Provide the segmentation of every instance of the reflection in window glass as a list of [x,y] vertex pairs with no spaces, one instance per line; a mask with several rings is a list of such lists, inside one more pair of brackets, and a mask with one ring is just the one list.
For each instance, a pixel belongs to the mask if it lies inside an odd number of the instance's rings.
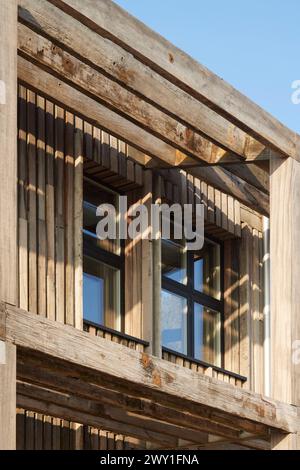
[[214,298],[220,300],[221,296],[220,279],[220,246],[217,244],[207,240],[206,239],[202,250],[198,251],[194,254],[194,288],[198,291]]
[[173,294],[162,289],[161,302],[162,326],[162,345],[164,347],[183,354],[187,354],[187,302],[185,298]]
[[212,310],[197,303],[194,303],[194,357],[199,360],[202,360],[210,364],[217,366],[221,366],[221,314]]
[[120,299],[120,271],[99,261],[84,256],[84,272],[83,279],[84,319],[91,322],[109,327],[121,332]]
[[177,243],[170,241],[162,240],[162,274],[166,277],[180,283],[187,284],[187,256],[185,247]]
[[[91,181],[85,180],[84,185],[83,221],[83,230],[85,235],[89,237],[91,243],[95,243],[100,248],[115,254],[120,254],[120,244],[118,239],[119,225],[118,221],[119,201],[119,196],[115,193],[109,190],[105,189],[100,185]],[[101,204],[109,204],[116,209],[117,240],[98,240],[96,234],[96,228],[98,223],[101,219],[96,214],[97,207]]]

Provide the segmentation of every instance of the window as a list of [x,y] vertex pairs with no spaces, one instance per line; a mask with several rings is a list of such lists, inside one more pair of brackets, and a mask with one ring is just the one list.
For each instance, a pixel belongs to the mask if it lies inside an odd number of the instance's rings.
[[162,317],[162,334],[163,336],[162,341],[163,345],[169,349],[183,354],[187,354],[187,300],[183,297],[172,293],[166,290],[162,290],[162,311],[165,313]]
[[162,321],[162,344],[164,348],[212,365],[221,367],[223,305],[221,279],[222,253],[221,244],[206,238],[203,248],[199,251],[192,252],[185,249],[185,244],[167,240],[162,240],[162,292],[161,299]]
[[122,287],[123,279],[123,254],[121,244],[119,239],[113,240],[99,240],[96,235],[96,226],[100,219],[96,214],[96,209],[100,204],[107,203],[114,206],[118,215],[119,203],[119,196],[115,193],[88,179],[84,179],[83,227],[84,245],[83,274],[83,312],[85,322],[88,322],[122,332],[123,330],[123,317],[122,313],[123,309],[123,291]]

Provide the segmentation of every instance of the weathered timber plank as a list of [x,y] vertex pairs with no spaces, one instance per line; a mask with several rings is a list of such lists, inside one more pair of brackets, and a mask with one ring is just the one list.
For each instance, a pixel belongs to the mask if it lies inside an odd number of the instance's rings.
[[132,396],[132,390],[127,394],[116,390],[114,384],[108,389],[94,383],[94,380],[87,377],[85,381],[80,380],[72,375],[76,374],[73,368],[66,370],[55,360],[53,365],[55,368],[55,372],[51,365],[35,356],[30,356],[22,351],[19,355],[17,373],[20,380],[47,388],[56,390],[62,393],[72,394],[76,393],[76,396],[88,399],[92,398],[95,402],[119,408],[125,409],[129,412],[177,425],[184,426],[187,428],[204,432],[211,433],[225,437],[230,437],[234,438],[241,437],[243,432],[264,435],[268,433],[266,426],[259,424],[253,424],[248,421],[241,418],[233,420],[222,416],[217,412],[209,412],[202,410],[197,414],[198,410],[194,407],[188,411],[177,408],[169,407],[170,403],[164,404],[157,403],[152,399],[145,399],[138,396]]
[[[167,437],[170,436],[189,440],[192,442],[203,442],[205,439],[205,433],[190,429],[180,426],[172,425],[158,421],[120,409],[106,405],[100,405],[96,403],[91,399],[87,400],[80,398],[47,390],[47,389],[28,384],[22,382],[18,382],[17,387],[17,394],[21,395],[24,397],[33,398],[44,403],[51,403],[62,406],[64,408],[70,408],[75,411],[86,412],[91,415],[100,417],[104,419],[114,421],[113,429],[115,430],[116,422],[124,423],[137,428],[143,428],[156,433],[161,440],[165,435],[165,441],[173,441]],[[68,416],[59,416],[62,418],[68,419]]]
[[17,1],[0,0],[0,84],[1,88],[0,105],[0,172],[1,176],[0,195],[0,299],[16,305],[17,301],[17,58],[16,54],[17,40]]
[[[55,99],[77,114],[79,113],[101,127],[118,136],[125,141],[133,143],[137,148],[149,155],[157,158],[171,166],[176,166],[178,163],[178,151],[169,145],[135,125],[135,124],[123,118],[99,103],[39,68],[33,64],[28,62],[24,58],[18,57],[18,73],[21,80],[30,84],[45,94]],[[268,201],[268,196],[221,168],[194,168],[189,170],[190,173],[202,179],[207,181],[213,186],[221,190],[228,192],[238,199],[246,205],[255,208],[258,212],[268,213],[269,208]]]
[[263,143],[271,144],[276,150],[295,159],[299,159],[300,136],[287,128],[272,116],[213,73],[129,14],[121,8],[109,0],[98,2],[96,8],[93,0],[87,0],[83,3],[79,0],[51,0],[51,2],[72,16],[104,37],[108,38],[130,52],[136,57],[173,83],[183,89],[230,121],[246,131]]
[[[88,407],[81,404],[82,411],[75,410],[71,407],[66,407],[65,405],[57,404],[53,397],[53,402],[43,402],[32,397],[28,397],[20,394],[17,397],[19,406],[30,409],[59,418],[64,415],[68,421],[79,421],[80,423],[98,428],[102,428],[110,430],[113,432],[123,432],[138,438],[145,439],[157,443],[165,441],[166,445],[175,444],[174,440],[160,433],[134,426],[127,423],[126,424],[89,413]],[[56,449],[60,449],[59,445]]]
[[67,325],[62,326],[57,323],[6,304],[6,338],[21,347],[32,349],[56,358],[100,372],[105,375],[118,378],[120,382],[129,383],[142,393],[160,394],[179,399],[182,404],[186,401],[204,405],[218,410],[223,413],[229,413],[233,417],[237,416],[289,432],[298,431],[300,427],[300,421],[295,407],[271,400],[251,392],[234,387],[229,384],[221,384],[214,379],[203,376],[185,368],[170,364],[163,360],[130,349],[78,330]]
[[4,353],[4,357],[2,357],[4,363],[0,363],[0,450],[16,450],[16,347],[10,343],[1,341],[1,349]]
[[87,92],[95,98],[122,115],[126,115],[129,119],[133,119],[136,123],[187,154],[206,163],[214,164],[224,160],[228,162],[238,162],[243,160],[238,157],[213,144],[190,127],[186,126],[175,119],[129,91],[121,85],[107,77],[50,41],[38,35],[24,25],[19,24],[18,33],[18,46],[23,55],[45,67],[50,73],[54,73],[66,81],[71,82],[74,86],[78,86],[82,92]]
[[[73,51],[79,56],[90,63],[103,70],[123,85],[143,96],[149,101],[158,104],[159,106],[209,137],[227,150],[250,160],[254,159],[269,158],[269,153],[260,142],[251,143],[252,139],[243,131],[232,124],[209,108],[144,64],[127,51],[116,44],[100,36],[89,28],[47,2],[43,0],[37,2],[30,0],[20,0],[19,19],[36,31],[48,37],[52,37],[64,47]],[[228,156],[224,154],[225,161]],[[91,49],[90,44],[95,45]]]

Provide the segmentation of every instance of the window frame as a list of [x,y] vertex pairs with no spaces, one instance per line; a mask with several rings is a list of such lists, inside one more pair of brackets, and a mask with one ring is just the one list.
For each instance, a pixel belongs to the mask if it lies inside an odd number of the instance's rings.
[[[214,298],[194,288],[194,255],[197,251],[189,250],[187,252],[187,283],[185,284],[178,282],[166,277],[162,273],[161,285],[162,289],[170,292],[173,294],[183,297],[187,300],[187,355],[180,353],[179,355],[186,358],[188,360],[206,363],[206,362],[195,358],[194,349],[194,335],[195,331],[194,326],[194,304],[196,303],[220,313],[221,319],[220,355],[221,363],[220,368],[224,367],[225,338],[224,325],[225,320],[224,315],[224,246],[223,242],[209,235],[205,235],[205,239],[219,245],[220,249],[220,300]],[[167,348],[162,345],[162,349],[177,355],[178,353]],[[208,364],[212,367],[219,367],[213,364]]]
[[[83,247],[83,258],[87,257],[111,267],[120,271],[120,309],[121,329],[120,331],[109,328],[105,325],[99,322],[92,322],[83,317],[83,323],[87,324],[91,324],[100,328],[108,329],[117,333],[123,334],[125,330],[125,240],[119,239],[120,255],[106,250],[89,241],[89,239],[95,240],[96,238],[84,232],[84,227],[82,227]],[[110,192],[118,196],[122,195],[113,189],[94,180],[85,176],[83,178],[83,184],[86,182],[97,186],[104,191]],[[84,206],[85,198],[83,193],[82,206],[84,212]]]

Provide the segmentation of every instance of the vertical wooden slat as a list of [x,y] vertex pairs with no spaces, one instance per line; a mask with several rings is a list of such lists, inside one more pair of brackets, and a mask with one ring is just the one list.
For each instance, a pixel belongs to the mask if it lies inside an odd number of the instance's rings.
[[250,338],[251,333],[250,324],[250,312],[252,307],[251,302],[251,277],[250,277],[252,258],[251,248],[252,234],[250,227],[245,223],[242,227],[242,236],[240,244],[240,275],[239,284],[240,306],[240,370],[240,374],[248,378],[245,387],[250,387],[250,367],[251,369]]
[[198,178],[194,178],[194,187],[195,195],[194,193],[195,199],[195,205],[200,204],[201,204],[201,184],[199,179]]
[[47,311],[46,292],[46,212],[46,177],[45,170],[46,172],[45,149],[45,99],[37,95],[37,166],[38,176],[37,193],[38,243],[38,313],[41,315],[46,316]]
[[110,136],[110,168],[113,173],[118,173],[118,139],[113,136]]
[[201,193],[202,203],[204,206],[204,216],[205,220],[207,220],[208,214],[208,187],[206,182],[202,181],[201,182]]
[[76,189],[74,186],[74,115],[66,111],[65,120],[65,223],[66,227],[65,234],[65,246],[66,250],[65,257],[65,262],[66,290],[65,295],[66,323],[73,326],[75,322],[74,313],[75,300],[74,287],[75,278],[74,271],[74,196]]
[[116,435],[115,438],[115,449],[118,450],[123,450],[124,448],[124,439],[122,435]]
[[27,188],[28,180],[27,170],[28,166],[27,161],[27,106],[27,92],[25,87],[19,85],[19,115],[18,150],[18,225],[19,271],[18,273],[19,283],[19,307],[28,311],[29,306],[28,301],[28,281],[29,268],[28,263],[28,195]]
[[231,240],[224,242],[224,350],[225,348],[224,360],[225,368],[231,369],[232,365],[231,358],[231,343],[232,329],[231,325],[232,319],[231,291]]
[[37,173],[36,150],[36,94],[30,90],[27,90],[27,126],[28,130],[27,137],[28,173],[29,220],[29,302],[29,310],[34,313],[37,313],[37,233]]
[[70,422],[66,420],[62,420],[61,425],[61,450],[70,450]]
[[16,414],[17,412],[16,421],[16,450],[25,450],[25,411],[22,409],[17,409]]
[[233,234],[234,234],[235,230],[235,226],[234,211],[234,200],[232,196],[228,196],[228,231]]
[[90,435],[91,449],[94,450],[99,450],[99,432],[97,428],[91,427],[90,430]]
[[56,282],[55,257],[56,236],[55,223],[55,191],[54,168],[54,104],[47,100],[46,103],[46,225],[47,257],[47,276],[46,278],[47,286],[46,290],[47,294],[47,317],[50,319],[55,320],[56,316],[55,286]]
[[74,326],[79,329],[82,329],[83,325],[83,300],[82,296],[83,276],[83,237],[82,233],[83,221],[83,124],[81,119],[75,117],[75,139],[74,150],[75,154],[74,156],[75,160],[74,179],[74,265],[75,273],[74,277],[75,289],[75,315]]
[[44,446],[43,441],[43,415],[37,413],[35,416],[34,436],[35,446],[35,450],[43,450]]
[[61,448],[61,420],[57,418],[52,418],[52,450],[60,450]]
[[[152,244],[149,233],[141,242],[142,246],[142,274],[141,293],[142,297],[141,301],[142,315],[142,337],[150,343],[149,353],[153,352],[152,351],[153,325],[153,308],[152,285],[153,280],[152,277],[153,270],[152,269]],[[152,171],[145,171],[142,202],[148,209],[148,214],[150,212],[152,201]]]
[[26,422],[25,443],[25,449],[28,450],[34,450],[35,448],[35,413],[31,411],[26,411]]
[[121,140],[119,140],[118,145],[119,145],[118,154],[119,170],[119,174],[121,177],[121,181],[126,181],[127,177],[127,166],[126,162],[127,144]]
[[101,165],[101,130],[97,127],[93,127],[93,161],[94,161],[100,165]]
[[263,328],[261,307],[261,292],[260,285],[261,277],[260,279],[261,269],[261,249],[260,236],[258,231],[254,228],[253,233],[253,257],[252,294],[253,299],[252,304],[252,324],[253,360],[253,389],[258,393],[263,393]]
[[106,450],[108,449],[107,444],[107,434],[104,430],[100,430],[100,450]]
[[76,423],[70,423],[70,430],[71,434],[70,447],[71,450],[83,450],[84,446],[84,426],[80,424]]
[[115,437],[113,433],[109,432],[107,434],[108,450],[114,450],[115,448]]
[[227,194],[223,193],[222,192],[221,198],[221,202],[222,220],[222,228],[227,231],[228,229],[228,207],[227,198]]
[[194,179],[192,175],[188,174],[187,175],[187,203],[192,205],[193,211],[195,206],[194,207],[195,202],[194,197]]
[[221,197],[221,193],[219,190],[215,189],[215,222],[218,227],[221,227],[222,225],[222,216]]
[[238,200],[234,200],[234,209],[235,227],[235,234],[237,237],[241,237],[241,210],[240,203]]
[[43,428],[44,430],[43,434],[44,444],[44,450],[51,450],[52,448],[52,422],[51,417],[48,416],[44,416],[44,424]]
[[64,324],[65,319],[65,239],[64,212],[65,211],[64,196],[64,123],[65,113],[63,109],[58,106],[55,106],[55,199],[56,203],[55,207],[56,219],[56,320]]
[[87,122],[85,120],[83,124],[84,138],[83,142],[84,148],[84,157],[89,160],[93,160],[93,126]]
[[9,343],[1,343],[1,349],[5,351],[5,363],[0,365],[0,450],[16,450],[16,346]]
[[0,300],[15,305],[17,304],[17,183],[17,69],[17,0],[0,0],[0,76],[2,93],[0,99],[0,173],[1,177],[0,196]]
[[109,169],[110,167],[110,141],[109,134],[104,131],[102,131],[102,137],[101,142],[102,140],[101,148],[102,162],[102,166],[105,168]]
[[214,224],[215,222],[215,198],[214,189],[213,187],[209,185],[208,188],[208,193],[207,216],[207,220],[209,224]]

